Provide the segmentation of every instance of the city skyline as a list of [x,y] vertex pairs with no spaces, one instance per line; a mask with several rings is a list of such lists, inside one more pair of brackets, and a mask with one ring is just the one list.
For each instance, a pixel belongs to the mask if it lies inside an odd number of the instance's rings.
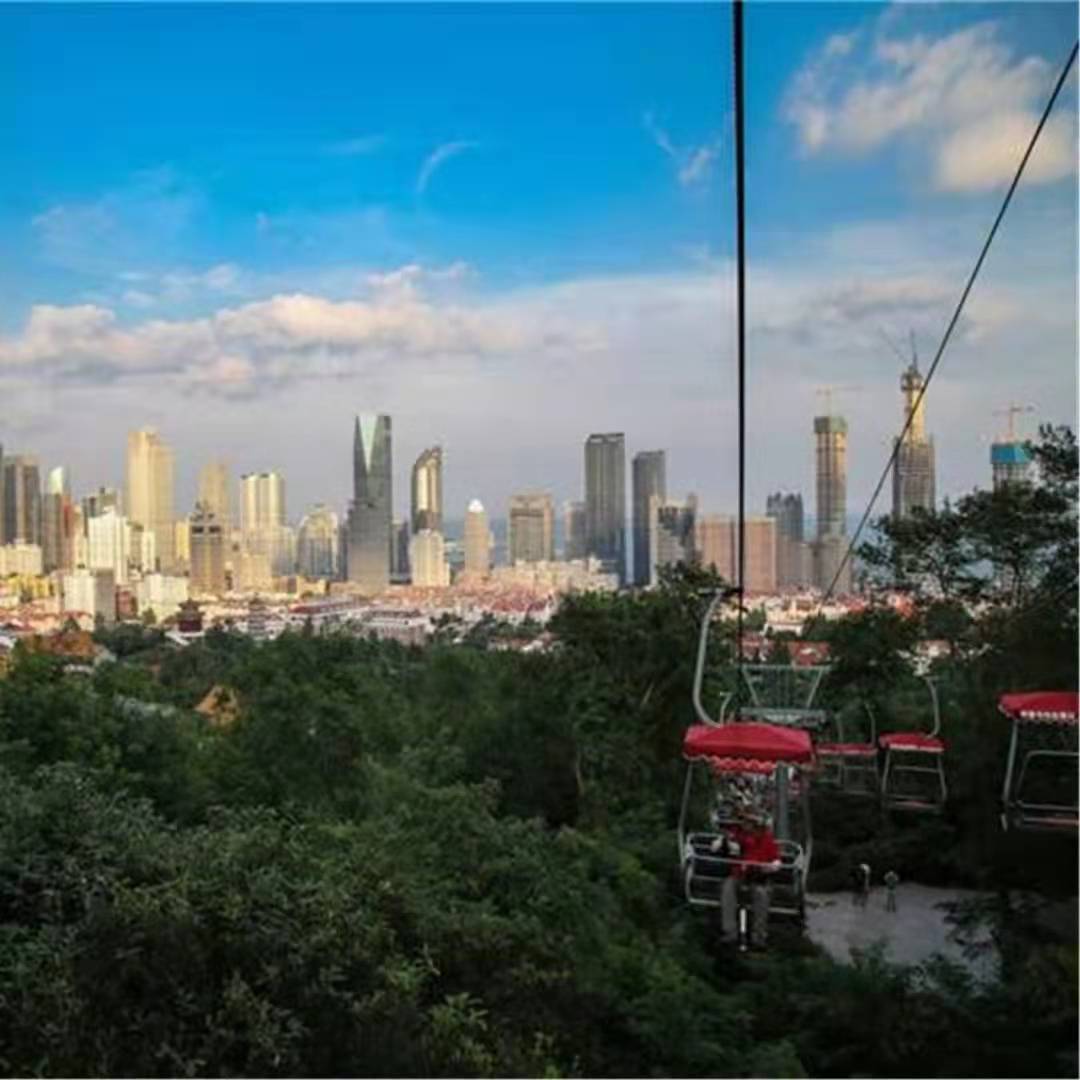
[[[513,490],[547,488],[557,503],[580,497],[575,443],[595,429],[632,432],[628,449],[667,448],[671,490],[695,490],[707,506],[734,506],[735,391],[727,21],[720,6],[503,6],[399,12],[358,5],[224,13],[132,5],[81,12],[32,5],[0,11],[0,41],[18,42],[5,67],[23,119],[0,150],[0,381],[4,445],[73,468],[78,491],[116,480],[124,431],[149,424],[163,432],[177,454],[177,506],[193,506],[197,472],[211,448],[242,472],[282,471],[305,502],[340,506],[349,484],[346,424],[361,404],[395,416],[401,461],[436,441],[448,454],[447,507],[503,506]],[[747,10],[751,204],[748,225],[748,503],[760,507],[770,490],[812,490],[805,424],[817,386],[857,380],[865,389],[850,422],[849,505],[865,503],[895,436],[895,362],[881,335],[916,333],[922,354],[931,356],[1006,183],[1014,148],[1047,94],[1073,31],[1066,5],[982,6],[771,5]],[[993,412],[1013,401],[1034,401],[1047,422],[1075,421],[1075,80],[1071,80],[1036,152],[930,394],[941,499],[982,483]],[[89,18],[98,20],[97,55],[63,47]],[[160,49],[176,32],[200,59],[199,80],[180,51]],[[446,20],[465,30],[462,56],[444,51]],[[975,153],[972,137],[1000,119],[1010,124]],[[300,433],[309,416],[319,417],[319,441]],[[600,60],[586,43],[599,37],[609,44]],[[305,79],[291,76],[303,43]],[[406,516],[401,479],[394,516]]]

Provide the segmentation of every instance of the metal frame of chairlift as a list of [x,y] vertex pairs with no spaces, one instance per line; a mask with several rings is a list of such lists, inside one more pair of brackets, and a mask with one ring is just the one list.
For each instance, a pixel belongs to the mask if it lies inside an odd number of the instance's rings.
[[[930,694],[934,719],[932,730],[928,733],[909,731],[887,733],[878,737],[878,744],[885,752],[885,760],[880,789],[882,804],[887,810],[929,813],[943,813],[948,794],[944,765],[945,745],[939,736],[941,720],[938,693],[933,677],[922,676]],[[915,776],[924,775],[933,777],[932,793],[926,797],[902,794],[896,790],[896,777],[901,776]],[[894,784],[890,788],[890,777]]]
[[869,703],[864,701],[864,707],[870,720],[870,738],[867,743],[845,742],[842,719],[837,715],[837,741],[832,743],[818,743],[816,747],[820,768],[819,775],[823,783],[836,786],[843,794],[859,797],[879,798],[881,781],[878,759],[879,755],[876,732],[876,717]]
[[[781,868],[771,876],[770,916],[805,919],[805,887],[813,852],[813,838],[810,811],[808,779],[798,764],[780,761],[772,768],[774,833],[781,856]],[[735,865],[746,865],[743,860],[721,857],[713,851],[712,844],[722,838],[720,832],[700,830],[688,832],[686,826],[695,771],[702,765],[721,775],[766,775],[746,764],[741,772],[737,762],[719,763],[706,758],[688,759],[678,825],[678,843],[685,899],[693,906],[720,907],[723,880]],[[719,728],[742,721],[743,709],[733,717],[727,713],[733,693],[722,695],[719,717],[709,715],[702,698],[710,628],[717,608],[729,595],[718,591],[707,606],[701,624],[692,695],[696,715],[702,725]],[[792,794],[797,798],[802,840],[792,839]],[[820,676],[813,686],[815,693]]]
[[[1011,720],[1012,726],[1002,796],[1001,824],[1004,830],[1011,828],[1022,831],[1075,834],[1080,826],[1080,797],[1075,797],[1072,804],[1033,802],[1022,798],[1030,764],[1041,759],[1071,763],[1074,778],[1080,758],[1078,750],[1077,708],[1074,696],[1071,710],[1042,707],[1012,707],[1021,698],[1049,697],[1049,695],[1004,695],[999,704],[999,710]],[[1029,745],[1037,735],[1043,742],[1056,741],[1059,745],[1050,747]],[[1019,772],[1016,767],[1018,755],[1022,753]],[[1028,741],[1028,747],[1022,750],[1020,744]]]

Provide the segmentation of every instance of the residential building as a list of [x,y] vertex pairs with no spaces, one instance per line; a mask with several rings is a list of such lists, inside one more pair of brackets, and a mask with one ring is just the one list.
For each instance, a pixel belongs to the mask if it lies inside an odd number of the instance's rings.
[[62,612],[84,613],[96,621],[99,619],[107,625],[114,623],[116,618],[116,585],[112,572],[108,570],[91,570],[82,568],[63,575],[61,579],[62,601]]
[[424,529],[414,533],[410,542],[409,555],[412,585],[424,587],[442,587],[450,584],[449,568],[446,559],[444,539],[440,532],[430,529]]
[[796,589],[810,584],[808,568],[808,549],[805,541],[803,500],[801,494],[786,494],[779,492],[768,496],[765,513],[776,521],[776,584],[779,589]]
[[554,561],[554,510],[552,498],[548,493],[525,493],[512,496],[510,500],[508,523],[508,560],[511,565],[519,561],[529,562]]
[[653,530],[650,513],[651,499],[655,497],[662,506],[666,501],[666,454],[664,450],[642,451],[634,456],[632,463],[632,520],[634,584],[645,585],[653,581],[656,565],[663,565],[652,548]]
[[735,584],[737,579],[736,558],[736,521],[731,515],[707,514],[697,517],[695,531],[695,546],[698,563],[704,568],[713,570],[728,584]]
[[564,505],[563,512],[564,516],[563,559],[567,561],[578,560],[585,558],[587,548],[585,503],[581,501],[566,501]]
[[116,489],[103,486],[82,499],[82,509],[83,517],[87,520],[111,508],[119,514],[122,510],[122,501],[119,493]]
[[139,524],[154,535],[155,548],[159,569],[169,572],[175,564],[174,459],[173,451],[153,429],[143,429],[129,433],[127,452],[127,482],[125,500],[126,516],[132,523]]
[[3,456],[0,483],[3,489],[3,518],[0,522],[0,543],[21,543],[42,546],[42,531],[41,486],[38,459],[31,455]]
[[[88,550],[87,555],[87,567],[92,571],[109,571],[115,585],[126,585],[129,579],[129,568],[132,561],[132,529],[126,518],[112,507],[87,521]],[[141,527],[136,527],[135,534],[138,544],[143,534]],[[143,564],[140,559],[140,565],[148,565],[149,569],[153,569],[153,563]]]
[[744,525],[746,542],[745,575],[745,592],[771,594],[777,592],[777,524],[774,517],[751,515],[746,517]]
[[286,523],[285,481],[281,473],[271,472],[246,474],[241,477],[240,515],[241,519],[241,543],[244,550],[254,555],[265,555],[269,562],[273,576],[285,576],[293,572],[295,561],[295,536]]
[[226,591],[226,536],[224,527],[209,504],[197,502],[190,520],[191,564],[190,579],[190,592],[196,595],[223,595]]
[[42,547],[45,572],[73,569],[75,564],[75,506],[72,499],[67,471],[64,467],[55,467],[48,475],[45,493],[42,502]]
[[324,505],[318,504],[301,521],[297,543],[297,561],[299,573],[308,578],[335,578],[338,573],[339,520],[337,514]]
[[30,577],[38,576],[44,573],[43,550],[40,546],[19,542],[0,546],[0,578],[16,575]]
[[152,573],[141,578],[136,584],[135,589],[139,612],[151,611],[158,622],[177,614],[182,604],[189,599],[189,578],[158,573]]
[[696,536],[697,500],[694,495],[688,496],[685,502],[668,502],[658,494],[651,494],[648,499],[647,513],[646,548],[652,560],[646,584],[654,585],[658,583],[660,570],[667,566],[692,563],[696,556]]
[[199,473],[197,501],[211,512],[227,538],[234,522],[234,501],[231,470],[226,462],[218,460],[205,464]]

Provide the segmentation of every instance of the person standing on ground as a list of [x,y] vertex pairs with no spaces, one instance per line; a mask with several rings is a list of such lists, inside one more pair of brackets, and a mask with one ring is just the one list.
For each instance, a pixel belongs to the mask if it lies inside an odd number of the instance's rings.
[[859,874],[858,895],[858,905],[865,908],[869,897],[871,882],[871,869],[868,863],[863,862],[859,865],[858,870]]
[[890,870],[885,875],[883,880],[887,890],[886,897],[886,911],[893,912],[897,912],[896,893],[896,888],[899,882],[899,878],[894,870]]

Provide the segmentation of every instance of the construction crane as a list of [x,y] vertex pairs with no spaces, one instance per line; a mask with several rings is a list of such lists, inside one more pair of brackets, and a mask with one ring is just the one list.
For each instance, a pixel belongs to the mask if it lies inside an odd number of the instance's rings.
[[1036,407],[1030,404],[1022,405],[1010,404],[1007,408],[993,411],[993,415],[998,416],[1008,416],[1007,443],[1013,443],[1016,441],[1015,430],[1015,419],[1017,415],[1034,412]]
[[846,384],[844,385],[831,385],[818,388],[815,389],[815,394],[825,398],[825,415],[832,415],[832,398],[834,394],[851,393],[858,393],[862,391],[862,386],[857,384]]

